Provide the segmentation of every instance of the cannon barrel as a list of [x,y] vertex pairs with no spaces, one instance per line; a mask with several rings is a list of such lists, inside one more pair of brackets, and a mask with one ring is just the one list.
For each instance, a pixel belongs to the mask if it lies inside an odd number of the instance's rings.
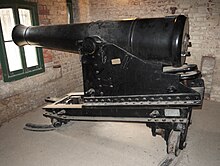
[[34,26],[26,27],[22,25],[18,25],[13,29],[12,36],[13,40],[18,46],[31,45],[72,52],[79,52],[80,48],[79,43],[83,41],[86,37],[98,36],[105,41],[116,45],[122,48],[136,56],[144,60],[149,60],[158,61],[168,65],[181,66],[185,61],[185,57],[187,49],[187,43],[189,39],[189,26],[187,17],[180,15],[178,16],[174,16],[159,18],[152,18],[128,20],[112,21],[100,21],[88,23],[84,23],[63,25],[39,26]]

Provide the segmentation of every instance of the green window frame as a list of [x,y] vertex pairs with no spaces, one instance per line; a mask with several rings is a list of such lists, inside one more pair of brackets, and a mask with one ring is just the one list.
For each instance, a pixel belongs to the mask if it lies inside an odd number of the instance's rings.
[[[7,54],[6,46],[6,42],[12,42],[11,41],[6,41],[4,38],[2,25],[0,19],[0,61],[2,69],[3,78],[4,82],[9,82],[21,79],[27,77],[31,76],[44,72],[45,70],[44,62],[43,57],[43,53],[41,48],[35,48],[36,50],[36,59],[35,57],[36,64],[27,66],[28,59],[24,47],[18,47],[20,56],[18,57],[21,62],[21,66],[22,67],[17,70],[10,70],[9,62]],[[37,3],[31,2],[26,2],[19,0],[1,0],[0,3],[0,9],[12,9],[13,15],[13,17],[15,25],[20,24],[21,21],[19,17],[19,10],[26,9],[26,11],[30,12],[31,24],[34,25],[39,25],[38,16]]]

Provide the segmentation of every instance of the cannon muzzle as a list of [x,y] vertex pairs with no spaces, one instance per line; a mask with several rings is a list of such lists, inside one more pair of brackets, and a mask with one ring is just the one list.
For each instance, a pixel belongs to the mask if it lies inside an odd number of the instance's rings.
[[23,46],[28,45],[28,43],[25,38],[26,35],[25,34],[28,28],[29,27],[27,27],[23,25],[16,25],[13,30],[12,33],[12,38],[15,43],[19,46]]
[[53,49],[64,51],[73,52],[78,52],[79,48],[77,42],[78,42],[78,38],[72,38],[71,31],[72,28],[68,27],[71,25],[65,25],[45,26],[31,26],[27,27],[23,25],[16,25],[13,30],[12,33],[12,38],[15,43],[19,46],[31,45],[39,47],[43,47]]

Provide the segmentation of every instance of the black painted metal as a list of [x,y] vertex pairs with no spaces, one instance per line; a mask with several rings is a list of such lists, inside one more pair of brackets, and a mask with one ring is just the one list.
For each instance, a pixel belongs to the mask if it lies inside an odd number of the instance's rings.
[[[54,125],[65,123],[71,120],[84,120],[140,122],[145,123],[151,128],[154,136],[157,129],[163,129],[165,134],[164,138],[167,142],[171,131],[175,130],[181,132],[179,149],[183,149],[191,116],[192,107],[202,105],[204,89],[204,82],[201,78],[201,74],[196,65],[189,64],[184,64],[186,56],[190,53],[186,51],[189,45],[189,27],[188,20],[184,15],[170,17],[114,21],[101,21],[88,23],[46,26],[26,27],[22,25],[17,25],[12,32],[12,36],[15,43],[20,46],[31,45],[79,53],[82,55],[82,62],[84,89],[84,95],[70,95],[44,108],[48,113],[44,114],[45,117],[49,117]],[[178,112],[180,114],[168,115],[164,112],[170,111]]]
[[27,44],[34,45],[56,49],[74,52],[78,52],[80,48],[80,44],[79,43],[87,37],[98,36],[104,40],[109,43],[113,43],[126,50],[138,57],[144,60],[160,61],[166,64],[178,66],[182,65],[184,61],[181,62],[181,58],[182,41],[185,35],[189,33],[188,30],[188,20],[185,16],[181,15],[180,16],[176,16],[160,18],[152,18],[131,20],[117,21],[101,21],[89,23],[75,24],[64,25],[42,26],[27,27],[19,25],[16,26],[13,32],[13,41],[20,46]]
[[[93,56],[89,55],[84,55],[82,58],[82,62],[84,81],[84,90],[86,96],[113,96],[134,95],[157,94],[178,93],[196,93],[191,89],[183,85],[180,81],[180,75],[167,73],[162,72],[163,65],[159,62],[155,61],[145,61],[116,46],[112,44],[107,43],[103,43]],[[114,61],[118,61],[119,64],[114,64],[113,60]]]

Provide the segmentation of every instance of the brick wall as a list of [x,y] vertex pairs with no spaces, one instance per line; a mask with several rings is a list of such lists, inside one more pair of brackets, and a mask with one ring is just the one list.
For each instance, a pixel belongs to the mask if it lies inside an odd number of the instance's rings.
[[90,4],[89,6],[90,1],[86,0],[72,0],[73,4],[74,21],[75,23],[80,22],[89,22],[89,8]]
[[[53,96],[58,97],[63,95],[72,91],[77,91],[82,90],[82,79],[80,59],[80,55],[64,52],[51,50],[47,49],[43,49],[43,53],[46,69],[45,73],[40,74],[30,77],[22,79],[17,81],[6,83],[1,80],[1,66],[0,69],[0,125],[5,122],[16,116],[24,113],[42,105],[45,103],[44,100],[47,96]],[[67,24],[67,19],[66,0],[29,0],[29,1],[38,3],[38,9],[40,25],[59,24]]]
[[[192,56],[188,58],[188,63],[195,63],[201,68],[204,75],[205,81],[206,86],[208,87],[206,91],[207,97],[208,95],[211,100],[220,101],[220,85],[219,87],[220,79],[220,0],[110,0],[89,0],[89,4],[86,3],[85,4],[85,0],[79,0],[81,4],[85,6],[89,5],[90,8],[84,12],[80,12],[85,21],[110,20],[114,20],[128,18],[133,18],[140,17],[138,18],[151,17],[161,17],[165,16],[172,15],[172,9],[177,9],[174,10],[176,15],[183,14],[189,17],[190,25],[190,31],[192,46],[190,49]],[[213,62],[213,58],[206,58],[206,63],[201,63],[202,57],[214,57],[214,64]],[[88,8],[86,7],[82,9],[79,9],[83,11]]]

